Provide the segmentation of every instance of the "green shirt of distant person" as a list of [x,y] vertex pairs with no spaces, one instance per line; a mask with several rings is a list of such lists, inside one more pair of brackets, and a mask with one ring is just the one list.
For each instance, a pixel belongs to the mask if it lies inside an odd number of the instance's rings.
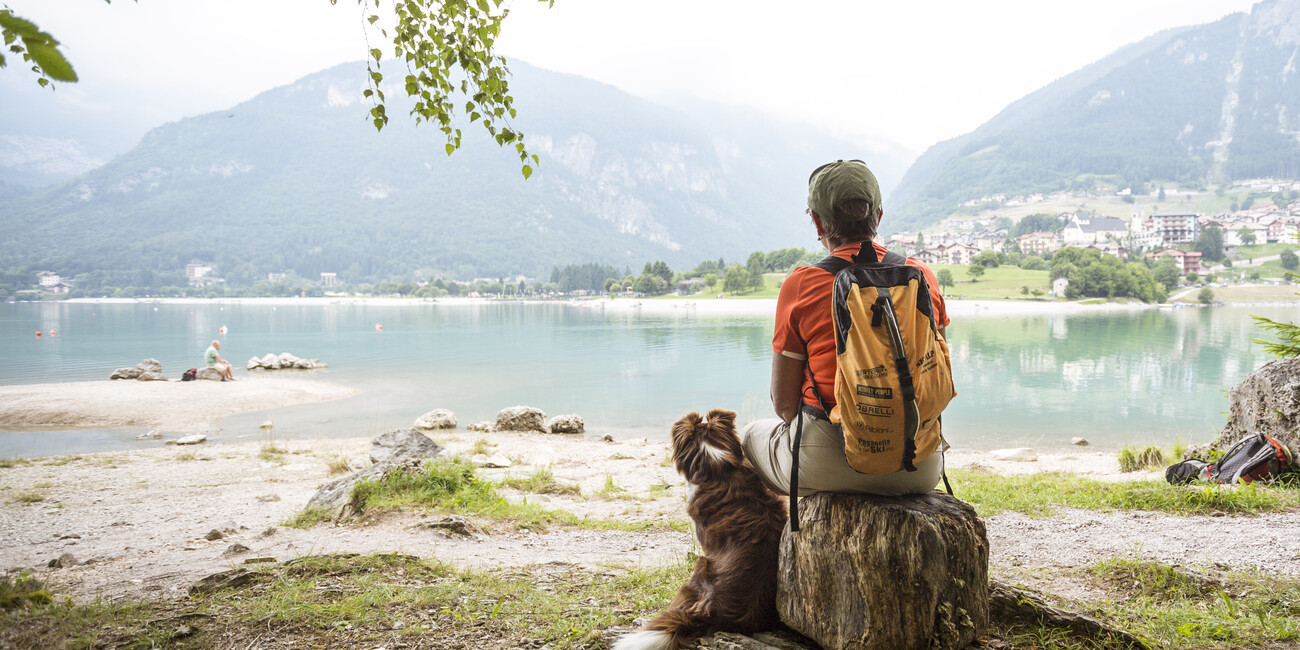
[[208,367],[214,367],[217,365],[219,354],[216,346],[210,346],[205,353],[205,362]]

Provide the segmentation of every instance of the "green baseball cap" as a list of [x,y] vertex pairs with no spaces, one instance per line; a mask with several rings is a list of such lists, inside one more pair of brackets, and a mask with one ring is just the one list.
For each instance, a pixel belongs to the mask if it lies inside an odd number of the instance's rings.
[[869,213],[874,215],[881,207],[880,189],[876,177],[862,160],[839,160],[821,166],[814,170],[809,179],[808,207],[824,220],[834,219],[835,207],[846,201],[856,199],[866,199],[871,206]]

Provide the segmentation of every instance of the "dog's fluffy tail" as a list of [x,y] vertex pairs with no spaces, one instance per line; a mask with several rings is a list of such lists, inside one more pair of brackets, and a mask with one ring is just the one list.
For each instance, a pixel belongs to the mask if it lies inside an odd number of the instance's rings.
[[611,650],[677,650],[684,647],[705,631],[703,622],[696,620],[686,612],[672,609],[660,613],[643,629],[623,636],[614,645]]

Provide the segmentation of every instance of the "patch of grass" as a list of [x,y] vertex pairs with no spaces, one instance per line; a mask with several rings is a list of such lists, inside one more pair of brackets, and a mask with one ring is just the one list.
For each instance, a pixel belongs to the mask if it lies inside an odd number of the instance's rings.
[[661,482],[651,485],[648,489],[647,496],[650,501],[658,498],[669,496],[669,492],[671,485],[665,481],[659,481]]
[[139,604],[112,604],[99,600],[83,605],[74,605],[70,599],[59,601],[39,582],[25,576],[14,578],[0,576],[0,648],[102,648],[107,647],[140,648],[165,647],[194,648],[207,647],[202,634],[186,638],[172,638],[180,624],[165,618],[169,605],[149,603]]
[[348,473],[352,471],[351,467],[346,457],[340,454],[327,461],[327,472],[331,476]]
[[16,609],[51,605],[54,599],[43,583],[25,574],[21,574],[12,578],[8,576],[0,577],[0,610],[6,611]]
[[1187,447],[1186,442],[1180,437],[1174,440],[1171,449],[1168,462],[1171,464],[1181,461],[1185,455]]
[[488,455],[496,445],[489,443],[484,439],[481,438],[476,440],[467,452],[468,455],[475,455],[479,454]]
[[32,489],[15,491],[10,498],[11,503],[15,503],[28,504],[41,502],[45,500],[45,495],[38,490]]
[[289,452],[286,449],[276,446],[272,443],[268,443],[263,445],[260,449],[258,456],[263,461],[281,464],[286,462],[284,455]]
[[617,485],[612,474],[606,474],[605,481],[601,489],[595,493],[596,496],[608,499],[624,498],[628,495],[628,491],[622,487]]
[[629,455],[619,452],[617,452],[609,457],[609,460],[634,460],[636,457]]
[[44,465],[53,466],[62,466],[75,461],[83,460],[83,457],[79,455],[72,455],[70,456],[66,456],[47,458],[43,463]]
[[13,458],[11,459],[0,459],[0,469],[5,469],[19,466],[23,466],[32,464],[30,460],[19,458]]
[[304,529],[312,527],[331,518],[328,510],[324,508],[309,507],[299,512],[281,523],[282,526],[291,528]]
[[1214,582],[1199,580],[1162,563],[1136,559],[1110,559],[1096,562],[1088,571],[1100,584],[1119,593],[1119,598],[1109,598],[1095,605],[1103,617],[1151,642],[1152,647],[1188,649],[1214,647],[1289,647],[1300,639],[1300,580],[1254,572],[1227,572],[1216,575]]
[[185,452],[177,455],[175,459],[179,461],[193,461],[197,460],[197,456],[192,452]]
[[1181,515],[1221,513],[1246,513],[1275,512],[1300,506],[1300,490],[1292,487],[1254,483],[1242,486],[1173,486],[1161,481],[1135,481],[1107,482],[1084,478],[1068,472],[1046,472],[1032,475],[1010,476],[996,475],[986,471],[954,470],[949,472],[958,497],[972,504],[982,517],[1005,511],[1021,512],[1033,516],[1052,515],[1058,506],[1101,511],[1124,510],[1141,510]]
[[689,522],[630,522],[582,517],[564,511],[546,510],[527,502],[511,503],[500,495],[491,481],[478,476],[475,467],[461,457],[427,461],[419,470],[392,470],[380,480],[361,481],[354,487],[351,503],[354,512],[360,514],[374,508],[391,508],[420,507],[458,514],[478,516],[510,522],[520,529],[545,530],[550,524],[604,530],[647,530],[667,527],[676,530],[686,530]]
[[569,495],[578,496],[582,492],[577,484],[561,483],[555,479],[551,467],[547,466],[537,469],[530,475],[526,477],[517,477],[509,476],[501,480],[497,484],[502,487],[507,487],[530,493],[537,494]]
[[1164,469],[1169,463],[1164,451],[1158,447],[1152,445],[1148,445],[1139,449],[1129,445],[1124,445],[1120,450],[1118,457],[1121,472],[1131,472],[1152,469]]

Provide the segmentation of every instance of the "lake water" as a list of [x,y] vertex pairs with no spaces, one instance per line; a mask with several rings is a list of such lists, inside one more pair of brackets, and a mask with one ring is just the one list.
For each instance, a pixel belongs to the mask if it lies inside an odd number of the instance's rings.
[[[745,420],[769,415],[770,314],[720,314],[695,308],[603,309],[599,304],[465,304],[419,303],[391,305],[310,302],[305,304],[149,304],[0,303],[0,384],[90,380],[105,381],[113,369],[157,357],[169,377],[202,363],[202,353],[213,338],[223,339],[222,355],[234,361],[238,374],[249,357],[282,352],[325,360],[330,367],[313,376],[362,389],[359,397],[224,418],[220,439],[257,438],[259,422],[273,417],[279,438],[367,436],[410,423],[428,409],[449,408],[463,425],[493,418],[502,407],[526,404],[554,414],[577,413],[586,419],[589,435],[665,437],[670,423],[687,411],[731,407]],[[982,449],[1016,446],[1064,449],[1072,436],[1084,436],[1102,450],[1135,443],[1209,440],[1226,422],[1226,390],[1271,358],[1249,339],[1262,337],[1250,314],[1292,321],[1300,311],[1293,305],[1274,306],[1116,310],[1077,313],[997,315],[996,308],[955,316],[949,337],[958,396],[945,413],[945,431],[954,446]],[[138,430],[0,432],[0,456],[32,456],[151,446],[158,442],[133,440]],[[36,339],[35,330],[58,332]]]

